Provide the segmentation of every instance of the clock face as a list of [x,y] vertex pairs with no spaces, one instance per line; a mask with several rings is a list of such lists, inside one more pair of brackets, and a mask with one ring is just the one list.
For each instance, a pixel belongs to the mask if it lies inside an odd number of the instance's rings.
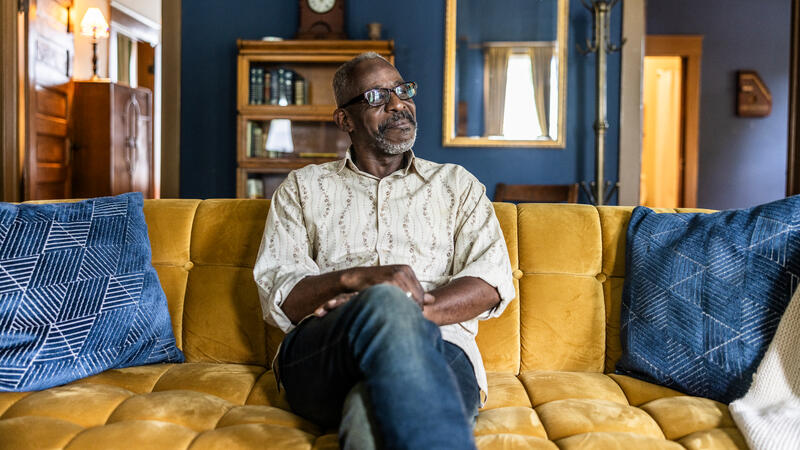
[[322,14],[327,12],[331,10],[336,4],[337,0],[307,0],[308,5],[311,10],[317,13]]

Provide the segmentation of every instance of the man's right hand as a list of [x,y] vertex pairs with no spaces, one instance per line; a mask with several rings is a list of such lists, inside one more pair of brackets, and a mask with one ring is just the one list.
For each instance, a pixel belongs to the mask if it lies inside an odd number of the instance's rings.
[[426,293],[417,278],[412,268],[407,265],[388,265],[386,266],[364,267],[357,267],[343,271],[340,278],[342,286],[349,291],[361,291],[372,286],[379,284],[388,284],[396,286],[407,293],[410,293],[410,298],[418,304],[421,309],[425,305],[434,303],[435,299],[430,293]]
[[294,325],[310,314],[315,314],[320,317],[345,303],[351,298],[353,293],[361,291],[378,284],[391,284],[410,294],[408,298],[416,303],[421,307],[432,304],[435,300],[434,296],[425,292],[411,268],[406,265],[390,265],[392,266],[358,267],[306,277],[296,284],[283,303],[281,308]]

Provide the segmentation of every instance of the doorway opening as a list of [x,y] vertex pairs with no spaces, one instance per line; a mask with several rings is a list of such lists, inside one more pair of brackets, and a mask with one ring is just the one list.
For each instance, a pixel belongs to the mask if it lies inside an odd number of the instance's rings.
[[696,208],[697,198],[699,107],[700,77],[700,63],[702,55],[702,36],[677,36],[651,35],[646,37],[644,68],[643,107],[643,133],[640,182],[640,204],[653,207],[682,208]]
[[681,141],[683,117],[682,100],[682,58],[675,56],[653,56],[644,58],[643,131],[640,194],[640,206],[676,208],[680,205],[683,183],[683,154]]

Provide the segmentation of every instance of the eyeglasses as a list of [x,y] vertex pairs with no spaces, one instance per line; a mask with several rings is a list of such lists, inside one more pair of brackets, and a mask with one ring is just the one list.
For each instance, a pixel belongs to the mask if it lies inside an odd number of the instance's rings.
[[364,101],[373,107],[381,106],[387,104],[390,100],[392,91],[396,94],[399,99],[406,100],[413,98],[416,94],[418,85],[414,82],[405,82],[393,88],[377,88],[371,89],[353,98],[340,106],[342,108]]

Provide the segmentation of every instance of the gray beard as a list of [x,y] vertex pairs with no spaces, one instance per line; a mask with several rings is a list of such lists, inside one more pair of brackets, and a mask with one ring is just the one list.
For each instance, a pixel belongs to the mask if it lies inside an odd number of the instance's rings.
[[394,155],[401,154],[411,149],[415,143],[417,132],[417,128],[415,125],[413,136],[408,140],[398,143],[391,143],[387,141],[383,133],[379,133],[376,138],[376,147],[387,154]]

